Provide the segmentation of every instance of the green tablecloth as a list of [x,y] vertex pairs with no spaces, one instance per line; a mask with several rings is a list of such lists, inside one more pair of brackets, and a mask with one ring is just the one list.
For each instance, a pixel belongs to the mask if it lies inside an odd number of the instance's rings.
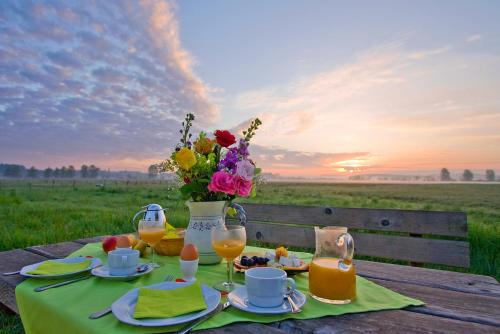
[[[34,292],[33,288],[58,281],[41,279],[28,279],[16,287],[16,299],[23,324],[27,334],[38,333],[86,333],[147,333],[164,331],[176,328],[139,328],[121,323],[111,314],[96,320],[89,320],[89,315],[108,306],[122,295],[134,288],[150,285],[163,281],[167,274],[172,274],[176,277],[181,277],[178,261],[178,257],[167,257],[157,256],[158,262],[164,265],[150,274],[132,282],[114,282],[95,277],[65,286],[40,292]],[[412,305],[424,305],[421,301],[404,296],[357,276],[357,299],[353,303],[346,305],[326,305],[309,297],[301,313],[266,316],[247,313],[232,307],[200,325],[197,329],[215,328],[236,322],[248,321],[266,323],[282,320],[287,318],[308,319],[331,315],[403,308]],[[225,279],[226,264],[222,263],[217,265],[200,266],[197,274],[198,282],[210,285]],[[89,255],[100,258],[106,263],[106,254],[102,251],[100,243],[87,245],[70,256]],[[297,288],[307,294],[308,287],[307,272],[295,276]],[[297,253],[298,257],[308,261],[311,259],[311,253]],[[235,273],[235,281],[244,283],[244,275]],[[263,249],[252,247],[246,247],[247,252],[263,251]]]

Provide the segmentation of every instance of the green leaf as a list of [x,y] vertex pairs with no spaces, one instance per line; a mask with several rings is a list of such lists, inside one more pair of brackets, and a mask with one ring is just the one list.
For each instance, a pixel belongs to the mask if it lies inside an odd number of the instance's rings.
[[252,198],[256,197],[257,194],[255,185],[253,185],[251,191],[250,197]]

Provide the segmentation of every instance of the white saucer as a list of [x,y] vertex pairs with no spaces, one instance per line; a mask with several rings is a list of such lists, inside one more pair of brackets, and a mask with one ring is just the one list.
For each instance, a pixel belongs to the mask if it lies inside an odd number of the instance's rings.
[[[132,325],[149,327],[164,326],[168,326],[188,322],[197,319],[206,315],[213,311],[219,304],[222,295],[214,289],[203,284],[201,284],[202,292],[207,308],[204,310],[174,317],[168,318],[157,318],[137,319],[133,318],[138,295],[138,289],[134,289],[125,294],[112,304],[112,312],[119,321]],[[162,290],[171,290],[193,284],[188,282],[176,283],[178,282],[163,282],[161,283],[145,287],[148,288]]]
[[110,280],[121,281],[128,281],[133,280],[142,276],[148,274],[154,270],[153,266],[146,264],[147,268],[145,271],[141,272],[136,272],[130,275],[118,276],[114,275],[110,275],[109,271],[109,267],[107,265],[95,268],[91,271],[92,275],[106,279]]
[[[252,313],[265,314],[282,314],[291,312],[291,308],[288,302],[284,300],[283,304],[279,306],[275,307],[259,307],[252,304],[248,302],[247,295],[247,291],[245,285],[234,290],[228,295],[228,299],[231,305],[243,311]],[[306,297],[301,291],[295,290],[292,298],[298,307],[302,307],[306,301]]]
[[[39,278],[60,278],[74,276],[74,275],[89,271],[101,265],[102,263],[100,259],[94,257],[90,258],[79,256],[77,257],[75,257],[60,259],[48,260],[37,263],[23,267],[20,272],[20,275],[28,277]],[[48,275],[38,275],[28,274],[33,270],[34,270],[43,263],[47,261],[52,261],[64,263],[76,263],[85,261],[86,260],[92,260],[88,267],[82,270],[64,274]]]

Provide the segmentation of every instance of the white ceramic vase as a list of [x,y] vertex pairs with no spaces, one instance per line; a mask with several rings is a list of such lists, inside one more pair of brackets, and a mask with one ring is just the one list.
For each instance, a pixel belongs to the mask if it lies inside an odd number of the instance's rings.
[[246,223],[246,213],[242,206],[234,202],[230,204],[226,201],[217,201],[201,202],[187,201],[186,204],[190,211],[190,219],[188,227],[185,234],[184,244],[193,244],[197,247],[199,254],[199,264],[215,264],[221,262],[222,258],[217,255],[214,250],[211,243],[211,230],[225,227],[225,218],[227,210],[230,206],[235,209],[240,223],[243,227]]
[[190,211],[190,219],[188,227],[186,231],[184,244],[193,244],[197,247],[199,254],[199,264],[215,264],[221,262],[221,258],[215,252],[211,244],[211,229],[221,229],[225,224],[225,215],[229,204],[225,201],[198,202],[188,201],[186,203]]

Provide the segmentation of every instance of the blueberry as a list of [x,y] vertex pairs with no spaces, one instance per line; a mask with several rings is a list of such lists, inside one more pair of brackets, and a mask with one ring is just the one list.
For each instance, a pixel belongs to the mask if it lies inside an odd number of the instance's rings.
[[244,266],[247,266],[248,264],[248,260],[247,258],[243,258],[240,260],[240,264]]
[[260,266],[261,265],[265,264],[264,258],[260,257],[258,257],[257,262]]
[[254,265],[255,263],[256,262],[252,259],[248,259],[247,262],[247,266],[249,266],[249,267]]
[[252,260],[255,261],[257,261],[259,257],[257,256],[252,256]]
[[243,259],[247,259],[249,258],[245,255],[241,257],[242,261]]
[[266,264],[271,260],[269,258],[264,258],[264,263]]

